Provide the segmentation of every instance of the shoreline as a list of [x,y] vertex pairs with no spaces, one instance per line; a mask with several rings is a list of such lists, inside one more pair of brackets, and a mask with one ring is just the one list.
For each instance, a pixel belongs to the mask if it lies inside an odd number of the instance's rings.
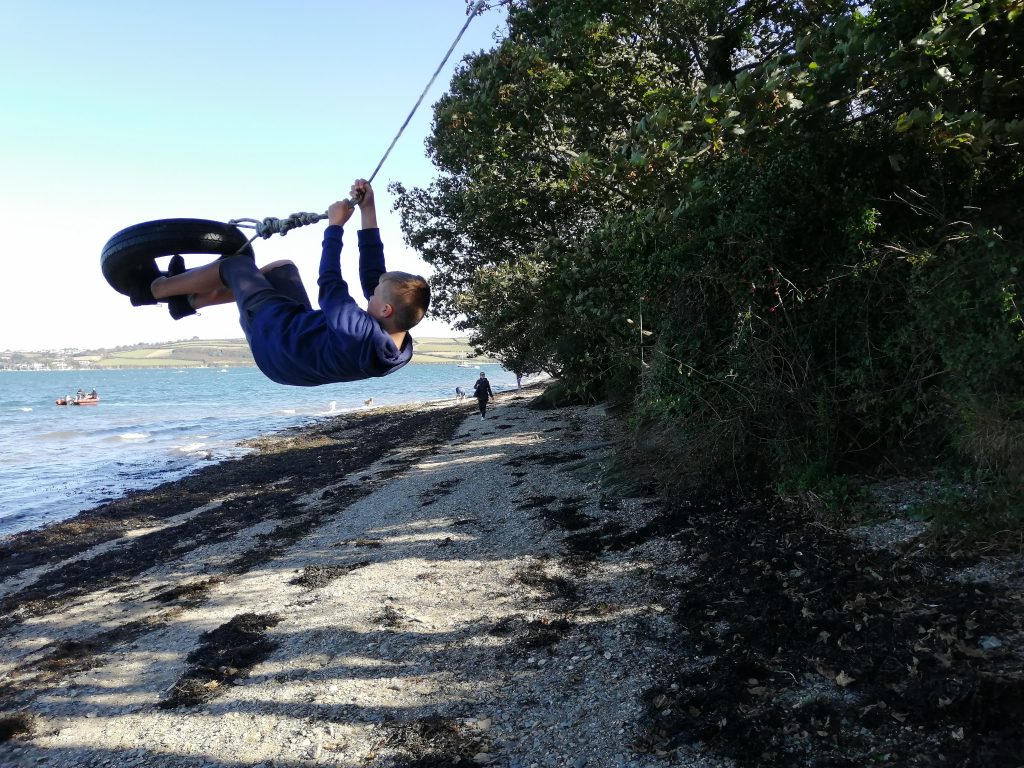
[[150,768],[461,765],[615,768],[862,765],[885,753],[888,764],[1012,766],[1024,741],[1024,610],[1024,581],[1001,582],[976,562],[930,556],[913,535],[875,548],[773,501],[624,497],[609,480],[628,444],[602,406],[532,410],[528,391],[499,396],[487,420],[475,416],[475,403],[385,408],[259,438],[255,454],[102,507],[37,546],[32,561],[0,557],[0,765],[107,766]]
[[[301,450],[304,444],[318,444],[323,434],[358,428],[366,420],[374,430],[378,422],[408,413],[453,407],[458,404],[454,397],[438,400],[356,408],[313,417],[308,423],[290,426],[241,440],[236,444],[247,453],[199,465],[180,478],[161,483],[149,489],[132,490],[113,500],[78,512],[67,518],[0,537],[0,579],[29,562],[34,566],[76,554],[119,535],[124,525],[145,528],[175,514],[175,506],[186,501],[178,499],[165,503],[161,499],[204,492],[201,490],[223,483],[231,487],[257,474],[244,469],[253,454],[264,458],[281,450]],[[146,509],[141,515],[133,511],[137,506]],[[222,474],[233,479],[224,481]]]
[[[173,431],[156,419],[135,430],[136,421],[125,421],[124,394],[116,393],[87,415],[92,418],[58,419],[44,411],[57,410],[50,401],[23,408],[9,418],[16,423],[13,434],[22,436],[21,440],[40,440],[41,450],[36,459],[19,459],[26,463],[26,475],[6,473],[12,495],[7,509],[0,513],[0,543],[8,541],[11,536],[66,521],[120,495],[171,481],[247,451],[247,445],[268,432],[292,429],[337,416],[396,406],[432,405],[458,401],[436,386],[421,391],[395,392],[388,390],[340,399],[341,408],[333,402],[303,401],[308,394],[302,391],[294,401],[284,400],[277,406],[267,406],[267,420],[258,411],[248,414],[232,414],[221,421],[219,415],[211,411],[212,421],[190,423],[188,433],[197,437],[175,441]],[[64,484],[55,469],[64,463],[53,453],[57,438],[45,438],[50,433],[59,434],[66,429],[70,430],[70,465],[82,467],[82,473],[72,473]],[[88,435],[94,423],[107,427],[106,440]],[[20,445],[7,433],[11,446],[23,456],[30,455],[23,441]],[[137,388],[145,388],[145,374],[132,373]],[[369,394],[377,394],[376,403],[362,401]],[[143,408],[139,419],[150,419],[152,415]],[[515,391],[505,380],[501,392]],[[26,478],[41,480],[34,488]],[[45,381],[35,388],[46,390]]]

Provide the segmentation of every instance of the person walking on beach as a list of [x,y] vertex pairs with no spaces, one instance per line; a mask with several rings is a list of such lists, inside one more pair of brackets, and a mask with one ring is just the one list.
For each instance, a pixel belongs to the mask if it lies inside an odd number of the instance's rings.
[[328,208],[328,225],[324,232],[318,282],[318,310],[313,310],[296,266],[290,261],[276,261],[258,269],[251,256],[235,255],[186,271],[181,257],[173,257],[167,275],[154,276],[146,304],[168,299],[171,316],[178,320],[206,306],[236,302],[240,311],[240,322],[258,368],[270,379],[281,384],[305,387],[389,375],[407,364],[413,355],[413,341],[408,331],[422,319],[429,306],[429,286],[422,276],[387,270],[377,223],[373,188],[366,180],[358,179],[350,189],[361,211],[361,229],[357,232],[360,283],[369,305],[365,311],[356,304],[340,271],[343,228],[355,210],[347,200],[335,202]]
[[495,397],[485,373],[481,371],[480,375],[474,386],[474,396],[477,398],[481,419],[486,419],[486,414],[488,399]]

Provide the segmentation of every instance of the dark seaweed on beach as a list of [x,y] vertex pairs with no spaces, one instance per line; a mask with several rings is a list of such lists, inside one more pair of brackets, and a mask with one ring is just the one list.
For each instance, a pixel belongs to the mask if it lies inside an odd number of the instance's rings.
[[388,605],[379,611],[376,615],[372,617],[373,621],[387,628],[396,629],[403,626],[407,623],[408,618],[403,611],[392,606]]
[[488,630],[488,634],[495,637],[509,637],[515,647],[527,650],[534,650],[551,647],[557,643],[577,625],[564,617],[551,619],[543,618],[528,621],[521,615],[502,618]]
[[389,764],[401,768],[448,768],[459,765],[472,765],[474,756],[486,750],[486,743],[482,734],[460,723],[457,719],[434,714],[411,721],[387,721],[381,727],[385,734],[380,746],[398,752],[401,757]]
[[528,649],[536,649],[547,648],[556,644],[573,628],[574,624],[563,618],[551,619],[538,619],[531,621],[527,624],[523,636],[517,639],[517,643],[522,647]]
[[224,577],[215,577],[194,582],[156,591],[156,593],[147,600],[164,603],[176,603],[183,606],[189,606],[196,605],[204,601],[212,587],[223,582]]
[[12,715],[0,717],[0,743],[8,741],[16,737],[29,735],[34,731],[36,723],[36,717],[28,713],[17,713]]
[[586,458],[585,454],[577,452],[549,451],[545,451],[507,460],[505,464],[511,467],[520,467],[526,464],[538,464],[544,466],[553,466],[580,460]]
[[[252,442],[255,453],[201,469],[188,477],[128,496],[42,530],[21,533],[0,545],[0,578],[80,554],[91,547],[122,536],[126,528],[155,528],[92,557],[71,561],[40,576],[28,587],[0,597],[0,628],[56,610],[67,601],[101,588],[113,589],[131,584],[134,578],[150,568],[188,556],[190,551],[232,539],[242,530],[266,520],[287,520],[226,566],[228,573],[243,573],[268,561],[358,498],[373,491],[373,486],[355,485],[338,489],[327,504],[312,512],[303,511],[297,501],[313,483],[327,484],[370,466],[395,448],[394,434],[408,436],[402,447],[403,465],[391,471],[395,474],[450,438],[466,416],[456,408],[440,408],[427,411],[400,408],[338,418]],[[168,585],[167,598],[189,604],[203,600],[202,590]],[[174,526],[160,526],[159,522],[205,506],[205,510]],[[282,478],[277,484],[268,483],[268,478]]]
[[516,573],[516,580],[528,587],[544,593],[548,599],[557,599],[573,601],[578,599],[578,586],[568,579],[560,576],[552,576],[533,568],[525,568]]
[[[1007,666],[1002,649],[986,650],[985,636],[1015,637],[1024,629],[1024,595],[1002,593],[985,585],[950,582],[934,577],[944,567],[937,557],[857,549],[845,538],[816,526],[781,502],[721,502],[674,506],[645,528],[647,536],[662,536],[674,528],[681,546],[680,561],[692,569],[693,577],[677,588],[666,584],[666,599],[675,599],[681,654],[663,666],[663,681],[646,692],[647,711],[638,748],[666,755],[696,742],[734,760],[739,766],[776,767],[893,765],[1019,768],[1024,750],[1024,681],[1019,664]],[[608,548],[639,543],[645,536],[634,530]]]
[[328,566],[305,566],[301,574],[290,582],[310,590],[320,588],[339,578],[356,570],[370,565],[371,561],[366,560],[353,563]]
[[540,517],[548,528],[558,528],[569,531],[576,531],[591,527],[597,520],[581,511],[581,501],[576,498],[562,498],[546,496],[529,496],[519,507],[525,510],[537,510]]
[[418,495],[417,499],[422,506],[428,506],[434,503],[440,498],[449,495],[458,484],[462,482],[462,478],[453,478],[448,480],[444,480],[437,483],[431,488],[424,492]]
[[266,636],[266,630],[278,624],[282,620],[279,616],[247,613],[236,616],[225,624],[200,636],[201,644],[188,654],[187,661],[191,664],[159,706],[166,709],[201,704],[214,698],[222,692],[225,686],[242,677],[248,670],[268,657],[279,644]]

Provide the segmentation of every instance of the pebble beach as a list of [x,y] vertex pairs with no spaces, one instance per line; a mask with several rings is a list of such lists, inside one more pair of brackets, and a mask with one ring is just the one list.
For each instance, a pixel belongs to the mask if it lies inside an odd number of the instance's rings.
[[[748,502],[727,513],[720,505],[679,504],[632,496],[607,481],[617,455],[629,449],[602,405],[536,410],[529,406],[539,388],[500,394],[484,420],[471,402],[402,406],[347,414],[251,441],[248,454],[3,542],[0,555],[0,766],[192,768],[314,766],[505,766],[509,768],[625,768],[864,764],[870,755],[919,753],[903,765],[955,764],[969,749],[988,756],[986,765],[1009,765],[1020,735],[1019,698],[1021,571],[1019,560],[999,585],[961,569],[960,580],[939,578],[906,529],[877,549]],[[872,680],[872,664],[926,647],[934,639],[901,618],[925,603],[947,612],[944,633],[970,652],[948,651],[933,679],[924,664],[915,672],[921,690],[997,671],[1008,688],[973,691],[988,708],[938,706],[915,687],[898,701],[891,678]],[[855,608],[858,626],[882,628],[878,638],[827,640],[814,623]],[[875,603],[872,585],[878,573],[889,573],[894,587]],[[972,711],[991,718],[974,741]],[[973,641],[955,628],[972,626]]]
[[0,744],[0,765],[116,766],[399,765],[425,758],[423,765],[658,765],[660,758],[632,756],[629,746],[658,652],[638,648],[633,637],[640,628],[670,628],[642,567],[613,561],[601,565],[565,559],[560,543],[568,516],[599,506],[598,466],[607,452],[601,407],[557,412],[530,411],[526,394],[503,395],[484,421],[470,404],[398,409],[268,438],[259,448],[260,467],[251,458],[210,468],[207,474],[142,493],[48,530],[49,542],[23,538],[24,551],[5,558],[3,646],[0,686],[7,714],[23,712],[32,736]]

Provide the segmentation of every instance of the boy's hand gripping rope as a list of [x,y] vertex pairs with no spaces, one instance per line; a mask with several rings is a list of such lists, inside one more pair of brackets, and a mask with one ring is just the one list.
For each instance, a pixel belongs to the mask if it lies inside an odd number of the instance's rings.
[[[244,228],[255,229],[256,232],[239,251],[240,252],[250,245],[258,236],[267,239],[278,232],[283,236],[292,229],[311,224],[327,218],[327,212],[319,214],[300,212],[283,219],[268,217],[261,220],[247,218],[233,219],[227,223]],[[478,0],[467,16],[466,21],[440,63],[368,180],[372,182],[402,134],[457,45],[474,17],[484,8],[487,0]],[[361,200],[362,194],[346,200],[354,208]]]

